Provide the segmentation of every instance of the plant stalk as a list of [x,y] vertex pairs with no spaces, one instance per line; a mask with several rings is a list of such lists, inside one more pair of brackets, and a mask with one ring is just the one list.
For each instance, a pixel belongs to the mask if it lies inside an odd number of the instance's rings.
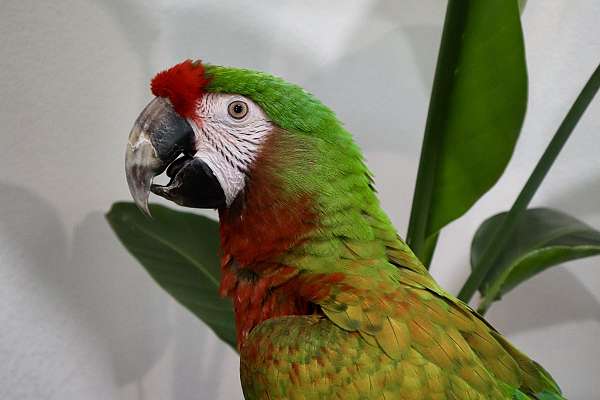
[[422,146],[407,235],[407,242],[417,256],[428,268],[435,246],[435,239],[427,245],[426,241],[427,229],[429,222],[429,214],[434,184],[436,166],[438,161],[439,150],[442,144],[443,126],[446,122],[445,118],[440,117],[448,107],[449,97],[442,94],[450,92],[453,80],[454,71],[460,55],[460,46],[466,20],[466,14],[467,2],[451,0],[448,3],[436,68]]

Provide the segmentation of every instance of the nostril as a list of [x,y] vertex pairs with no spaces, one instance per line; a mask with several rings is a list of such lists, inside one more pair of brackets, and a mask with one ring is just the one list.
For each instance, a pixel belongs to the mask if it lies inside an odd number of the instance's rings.
[[177,174],[185,164],[191,160],[193,158],[190,156],[185,155],[177,159],[169,165],[166,171],[167,177],[171,178],[175,177]]

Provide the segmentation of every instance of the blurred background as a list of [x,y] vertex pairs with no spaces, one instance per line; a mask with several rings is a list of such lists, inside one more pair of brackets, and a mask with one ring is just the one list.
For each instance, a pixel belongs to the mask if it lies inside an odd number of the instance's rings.
[[[150,99],[149,80],[158,71],[187,58],[200,58],[208,62],[264,70],[301,85],[333,108],[364,150],[384,206],[403,235],[406,229],[445,6],[442,0],[270,1],[65,0],[53,2],[1,0],[0,9],[0,399],[241,399],[237,355],[207,328],[162,291],[119,243],[102,216],[114,201],[130,199],[123,172],[126,138],[136,116]],[[444,229],[431,271],[443,286],[455,294],[468,275],[470,239],[483,219],[509,207],[574,98],[595,67],[600,53],[600,3],[596,0],[530,0],[523,15],[530,84],[528,113],[517,149],[504,177],[467,215]],[[557,267],[520,286],[492,308],[487,318],[520,348],[551,371],[571,400],[598,398],[600,391],[600,257],[595,257]],[[600,229],[600,98],[595,99],[532,204],[557,207]]]

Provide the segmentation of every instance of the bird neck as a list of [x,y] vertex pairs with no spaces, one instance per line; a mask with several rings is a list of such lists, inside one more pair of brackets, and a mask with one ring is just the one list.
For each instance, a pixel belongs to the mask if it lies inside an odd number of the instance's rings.
[[336,137],[326,139],[278,130],[267,139],[246,180],[245,188],[230,207],[219,209],[222,252],[231,256],[243,267],[266,263],[282,262],[290,255],[308,247],[314,248],[329,241],[373,241],[377,238],[374,229],[383,230],[394,237],[395,231],[379,204],[370,173],[364,164],[361,154],[348,133],[342,130]]
[[[377,268],[377,259],[384,263],[386,244],[379,236],[395,238],[395,230],[380,207],[373,188],[371,178],[356,147],[340,150],[345,158],[307,150],[288,152],[280,136],[267,142],[266,149],[255,162],[244,192],[230,207],[219,210],[222,257],[222,269],[221,294],[233,298],[239,346],[254,326],[267,319],[287,315],[305,315],[320,311],[314,304],[314,298],[326,294],[326,288],[339,281],[354,268]],[[291,143],[290,148],[301,148],[302,143]],[[276,148],[278,152],[270,151],[269,146]],[[315,154],[324,156],[315,159]]]

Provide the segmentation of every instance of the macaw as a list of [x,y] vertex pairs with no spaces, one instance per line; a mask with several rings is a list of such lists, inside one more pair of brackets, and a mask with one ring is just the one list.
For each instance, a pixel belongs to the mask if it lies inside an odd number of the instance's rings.
[[[156,75],[150,83],[154,97],[138,117],[130,133],[125,159],[127,180],[133,199],[145,213],[150,192],[183,206],[218,209],[222,258],[220,292],[233,300],[236,323],[242,386],[245,399],[408,399],[419,400],[510,399],[564,400],[556,383],[544,369],[513,346],[480,315],[438,285],[396,231],[378,200],[371,173],[366,167],[359,148],[331,110],[302,88],[262,72],[211,65],[189,59]],[[166,185],[152,184],[153,178],[165,171],[170,180]]]

